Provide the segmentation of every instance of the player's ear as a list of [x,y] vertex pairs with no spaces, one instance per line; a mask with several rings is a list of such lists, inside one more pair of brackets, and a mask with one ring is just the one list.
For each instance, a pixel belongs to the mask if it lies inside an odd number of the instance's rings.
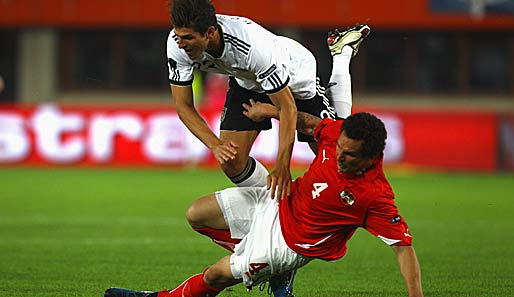
[[217,33],[217,28],[213,26],[211,26],[207,29],[206,34],[207,38],[212,39],[214,38],[216,31]]

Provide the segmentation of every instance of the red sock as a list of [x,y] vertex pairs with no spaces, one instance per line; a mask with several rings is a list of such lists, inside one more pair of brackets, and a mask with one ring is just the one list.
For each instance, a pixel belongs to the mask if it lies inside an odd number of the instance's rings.
[[239,239],[235,239],[231,238],[230,231],[226,229],[203,228],[192,228],[196,231],[211,238],[215,243],[232,252],[234,252],[234,250],[235,244],[239,243],[241,240]]
[[170,291],[162,291],[158,293],[158,297],[213,297],[217,295],[222,289],[215,288],[210,286],[204,282],[203,277],[204,273],[200,273],[191,277],[185,281],[180,285],[174,289]]

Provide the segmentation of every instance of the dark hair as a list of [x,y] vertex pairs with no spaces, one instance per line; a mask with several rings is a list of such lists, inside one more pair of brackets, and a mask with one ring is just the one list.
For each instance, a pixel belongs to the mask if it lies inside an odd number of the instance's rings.
[[173,0],[171,4],[171,20],[174,27],[181,28],[190,28],[201,34],[205,34],[210,26],[217,28],[217,22],[215,9],[210,0]]
[[356,140],[363,140],[361,151],[362,156],[366,158],[373,158],[382,153],[385,147],[385,141],[387,137],[387,133],[383,122],[373,114],[361,112],[362,113],[357,113],[350,116],[344,121],[341,127],[341,133],[344,131],[347,137]]

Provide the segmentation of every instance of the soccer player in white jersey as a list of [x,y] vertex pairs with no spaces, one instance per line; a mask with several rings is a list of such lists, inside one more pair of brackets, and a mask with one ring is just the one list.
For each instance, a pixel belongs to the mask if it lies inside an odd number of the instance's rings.
[[[316,74],[316,61],[311,52],[294,40],[275,35],[258,24],[247,18],[215,14],[214,8],[209,0],[174,0],[171,7],[171,17],[174,28],[169,35],[167,46],[170,85],[177,112],[186,127],[210,149],[226,175],[238,186],[256,186],[267,185],[276,197],[285,197],[289,192],[291,177],[289,166],[294,138],[297,110],[307,112],[321,118],[336,118],[336,110],[341,111],[346,108],[338,106],[351,106],[351,95],[343,97],[347,102],[338,103],[335,108],[331,106],[330,101],[324,94],[324,88],[320,86]],[[230,77],[230,85],[222,115],[219,137],[214,134],[197,111],[193,103],[193,92],[191,87],[194,69],[225,74]],[[255,123],[243,115],[242,103],[248,103],[250,98],[262,102],[273,103],[280,111],[282,119],[279,130],[279,146],[274,169],[268,172],[260,163],[249,156],[251,146],[261,130],[271,129],[270,119]],[[352,29],[361,41],[370,29],[366,26]],[[313,138],[299,134],[299,140],[315,144]],[[348,71],[348,66],[333,66],[340,72]],[[349,114],[337,114],[343,118]],[[344,86],[344,82],[335,86]],[[332,96],[337,99],[343,96]]]

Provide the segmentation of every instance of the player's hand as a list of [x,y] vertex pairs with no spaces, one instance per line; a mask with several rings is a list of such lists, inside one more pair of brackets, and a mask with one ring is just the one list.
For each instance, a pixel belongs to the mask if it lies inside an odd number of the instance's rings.
[[211,147],[211,151],[212,151],[214,156],[218,162],[219,164],[223,164],[230,160],[231,160],[235,159],[237,152],[238,145],[232,141],[227,141],[229,142],[223,142],[220,144],[215,145]]
[[267,190],[271,189],[271,198],[274,199],[275,197],[280,200],[284,199],[284,198],[290,194],[290,190],[292,179],[290,171],[288,166],[278,165],[270,172],[267,178]]
[[259,122],[262,121],[267,118],[272,117],[274,112],[276,111],[276,107],[270,104],[258,102],[251,99],[249,101],[250,104],[243,103],[242,106],[244,110],[243,109],[243,114],[255,122]]

